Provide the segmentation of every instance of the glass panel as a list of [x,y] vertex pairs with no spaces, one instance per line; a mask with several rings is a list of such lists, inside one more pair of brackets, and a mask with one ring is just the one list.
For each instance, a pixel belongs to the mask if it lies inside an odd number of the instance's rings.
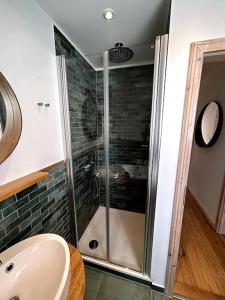
[[104,163],[99,164],[99,149],[101,149],[103,141],[102,137],[103,129],[103,115],[101,102],[99,106],[96,97],[96,72],[79,54],[77,56],[66,60],[70,121],[73,170],[76,213],[77,219],[78,245],[81,253],[95,258],[106,259],[106,219],[105,206],[100,206],[100,197],[99,182],[101,179],[100,169],[104,169]]
[[103,55],[104,77],[104,142],[105,164],[105,188],[106,210],[106,230],[107,238],[106,240],[107,258],[110,262],[110,234],[111,236],[110,227],[110,175],[109,154],[109,68],[108,51],[106,51]]
[[153,81],[153,65],[140,66],[134,67],[125,67],[119,64],[117,69],[110,69],[109,76],[109,104],[110,168],[110,253],[111,262],[138,271],[143,271],[144,245],[145,223],[145,212],[147,192],[148,168],[149,140],[149,129],[151,110],[152,91]]

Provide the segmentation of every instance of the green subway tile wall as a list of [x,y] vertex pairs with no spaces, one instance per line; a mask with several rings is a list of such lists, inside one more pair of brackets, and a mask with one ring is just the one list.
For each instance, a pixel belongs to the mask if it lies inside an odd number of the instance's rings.
[[63,162],[60,164],[49,169],[50,176],[46,179],[22,191],[0,203],[0,252],[29,236],[32,232],[45,233],[55,233],[60,235],[68,241],[71,239],[71,230],[70,213],[68,193],[68,184],[65,163]]
[[[111,173],[119,172],[120,176],[116,179],[111,176],[110,183],[110,207],[144,213],[145,209],[147,187],[147,178],[149,147],[149,132],[151,112],[154,65],[141,66],[113,69],[109,70],[109,110],[110,122],[109,126],[110,130],[110,165]],[[97,100],[101,114],[103,114],[104,105],[103,84],[103,71],[97,71]],[[100,183],[100,201],[101,205],[105,205],[105,185],[103,179]],[[102,144],[99,145],[99,164],[104,166],[104,148]]]
[[[118,141],[127,142],[136,142],[140,145],[148,145],[149,137],[149,126],[151,111],[153,81],[154,65],[146,65],[142,66],[113,69],[109,69],[109,104],[110,126],[110,144],[118,143]],[[138,156],[123,156],[117,157],[115,152],[115,158],[113,152],[110,158],[112,163],[120,161],[120,163],[145,163],[148,159],[148,152],[146,151],[145,156],[139,158],[139,149],[137,149]],[[103,112],[103,104],[104,100],[103,89],[103,71],[97,71],[97,101]],[[137,161],[138,159],[143,160],[142,162]]]

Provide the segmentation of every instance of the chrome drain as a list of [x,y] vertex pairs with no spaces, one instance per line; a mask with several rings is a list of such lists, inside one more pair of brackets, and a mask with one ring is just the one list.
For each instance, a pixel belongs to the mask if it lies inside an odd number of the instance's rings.
[[96,249],[98,246],[98,241],[96,240],[91,240],[89,244],[89,248],[92,249]]
[[[11,263],[7,266],[6,267],[5,272],[8,273],[12,271],[14,267],[14,265],[15,264]],[[13,298],[12,297],[12,299],[13,299]],[[10,300],[11,300],[11,299],[10,298]]]

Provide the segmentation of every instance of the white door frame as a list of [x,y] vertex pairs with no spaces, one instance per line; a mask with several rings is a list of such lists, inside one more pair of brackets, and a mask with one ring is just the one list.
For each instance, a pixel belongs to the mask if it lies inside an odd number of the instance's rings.
[[218,209],[217,217],[215,227],[216,232],[219,234],[225,234],[225,177],[224,175],[223,186],[221,191],[220,200],[220,201]]
[[191,46],[187,82],[185,100],[181,135],[179,155],[177,170],[175,190],[173,208],[173,212],[171,228],[166,277],[165,282],[165,292],[168,296],[172,295],[175,282],[176,271],[178,255],[180,239],[184,207],[187,184],[191,154],[195,123],[201,77],[204,55],[208,52],[221,51],[225,51],[225,38],[220,39],[216,39],[205,41],[192,43]]

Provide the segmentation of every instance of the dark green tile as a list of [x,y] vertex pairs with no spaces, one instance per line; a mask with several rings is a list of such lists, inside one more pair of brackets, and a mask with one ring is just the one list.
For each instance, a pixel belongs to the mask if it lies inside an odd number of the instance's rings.
[[37,219],[40,215],[40,211],[35,212],[37,213],[31,215],[22,222],[21,222],[19,226],[20,226],[20,230],[22,231],[23,230],[33,223],[35,219]]
[[30,192],[29,197],[31,200],[38,196],[42,193],[46,191],[47,187],[45,186],[41,186],[43,187],[39,188],[31,193]]
[[[3,216],[5,218],[11,214],[13,212],[18,209],[19,209],[18,212],[20,216],[20,213],[21,215],[19,207],[20,208],[21,207],[26,207],[24,206],[29,205],[29,200],[28,196],[26,196],[16,201],[13,200],[17,198],[15,198],[13,199],[12,204],[8,206],[2,210]],[[9,204],[9,203],[10,202],[6,203]],[[8,201],[7,199],[6,201]]]
[[32,208],[34,206],[39,202],[39,198],[38,197],[34,198],[34,199],[30,201],[26,201],[28,202],[26,203],[19,209],[18,210],[18,214],[21,215]]
[[[41,203],[37,201],[35,205],[31,208],[31,212],[34,213],[39,209],[41,208]],[[34,198],[37,199],[39,199],[39,197]]]
[[6,218],[2,219],[0,222],[0,229],[4,228],[10,224],[12,222],[18,218],[18,214],[17,211],[14,211],[13,213]]
[[19,229],[18,227],[16,228],[15,229],[5,236],[0,240],[0,248],[1,248],[7,244],[7,243],[12,241],[15,237],[18,233],[19,235]]
[[84,300],[96,300],[96,298],[101,281],[103,275],[101,271],[96,270],[96,269],[85,266],[85,277],[86,282],[85,295]]
[[96,300],[144,300],[151,299],[151,288],[140,284],[135,283],[131,281],[124,279],[105,273],[104,272],[99,289]]
[[[32,224],[32,228],[33,228],[38,224],[41,222],[42,222],[43,219],[47,216],[48,212],[46,210],[45,212],[33,220],[31,226]],[[34,214],[35,216],[37,212],[38,216],[40,212],[38,211]]]
[[[42,200],[48,197],[48,196],[51,192],[51,190],[49,189],[45,190],[47,191],[42,192],[39,196],[40,200]],[[46,189],[46,186],[45,187]]]
[[51,201],[47,202],[47,198],[44,200],[46,201],[45,205],[43,205],[41,209],[41,213],[42,213],[46,210],[53,204],[55,203],[55,199],[53,198]]
[[27,196],[22,197],[24,198],[17,199],[17,203],[16,201],[17,205],[17,208],[19,208],[26,204],[28,201],[29,203],[29,197]]
[[1,237],[5,236],[5,229],[0,229],[0,240],[1,238]]
[[6,232],[7,234],[16,228],[17,226],[31,215],[30,211],[28,211],[23,214],[24,215],[18,216],[20,217],[16,219],[12,222],[6,227]]
[[15,211],[16,209],[16,205],[11,205],[2,210],[3,216],[5,218]]
[[0,210],[2,210],[9,206],[10,206],[16,202],[16,197],[14,196],[11,197],[1,202],[0,203]]
[[22,198],[26,196],[37,189],[38,188],[37,184],[35,184],[30,187],[16,194],[17,199],[18,199]]
[[17,243],[26,237],[27,237],[27,236],[31,231],[31,226],[28,227],[17,235],[15,236],[14,237],[10,242],[8,242],[7,246],[10,247],[13,245]]
[[[42,224],[40,223],[38,224],[34,227],[32,227],[32,232],[40,232],[42,228]],[[50,231],[46,231],[49,232],[50,234]]]

